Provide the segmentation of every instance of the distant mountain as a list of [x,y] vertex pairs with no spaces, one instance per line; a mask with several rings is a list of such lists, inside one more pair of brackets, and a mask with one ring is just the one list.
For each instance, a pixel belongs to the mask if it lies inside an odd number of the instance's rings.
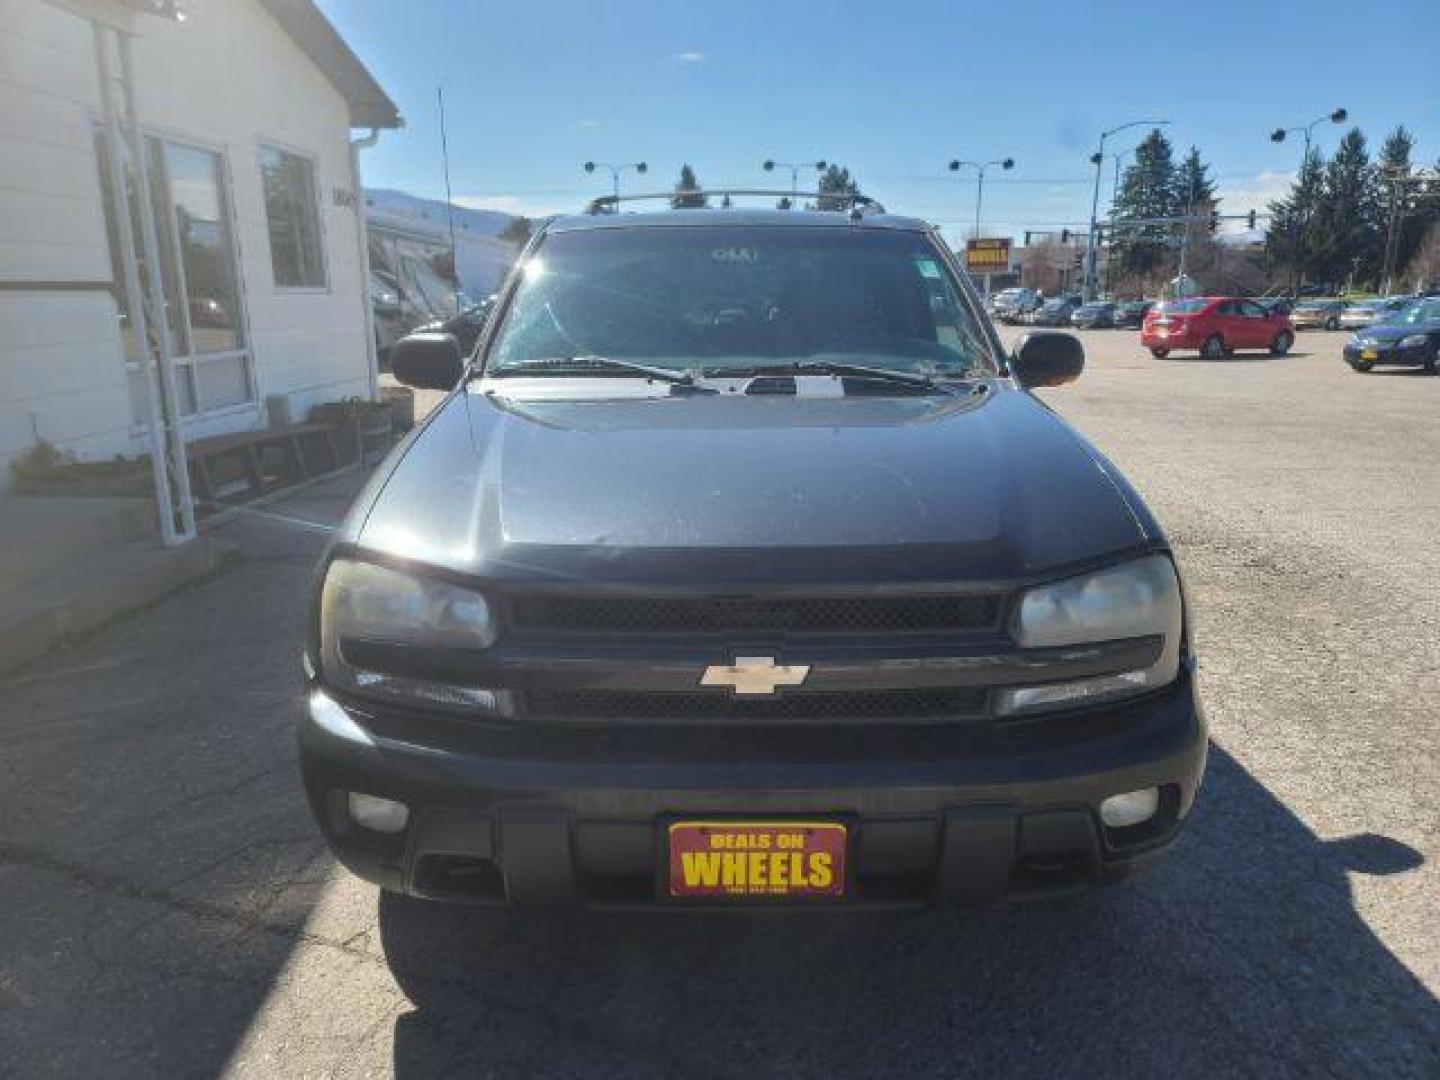
[[[423,198],[392,189],[366,188],[364,192],[367,215],[381,223],[387,222],[423,231],[434,231],[448,236],[449,224],[444,200]],[[502,211],[474,209],[457,206],[453,209],[457,238],[464,234],[493,237],[503,231],[515,216]]]

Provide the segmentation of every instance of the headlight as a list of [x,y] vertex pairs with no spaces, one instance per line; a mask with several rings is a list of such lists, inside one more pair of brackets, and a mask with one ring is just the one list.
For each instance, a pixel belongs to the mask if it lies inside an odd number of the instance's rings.
[[1397,343],[1400,348],[1415,348],[1427,346],[1429,340],[1427,334],[1421,333],[1406,336]]
[[469,649],[487,648],[496,638],[490,607],[478,592],[435,580],[421,578],[365,562],[338,558],[329,567],[322,591],[320,612],[321,664],[326,681],[342,690],[394,698],[421,699],[442,704],[495,708],[497,696],[493,690],[428,682],[359,667],[345,654],[346,646],[361,642],[397,646]]
[[1170,684],[1178,675],[1183,613],[1179,584],[1171,559],[1159,554],[1090,574],[1032,588],[1024,593],[1016,610],[1012,631],[1017,643],[1026,648],[1060,647],[1153,636],[1162,639],[1159,657],[1146,668],[1064,682],[1001,690],[996,710],[1005,715],[1060,708],[1132,695]]

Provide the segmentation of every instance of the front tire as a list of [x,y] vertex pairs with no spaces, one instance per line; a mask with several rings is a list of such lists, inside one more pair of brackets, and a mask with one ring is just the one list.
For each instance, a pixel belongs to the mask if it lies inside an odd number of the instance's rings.
[[1422,367],[1426,373],[1433,376],[1440,375],[1440,347],[1436,347],[1426,359]]
[[1274,356],[1283,356],[1287,354],[1294,342],[1294,336],[1288,331],[1282,331],[1275,338],[1270,347],[1270,353]]
[[1372,370],[1374,366],[1373,362],[1363,361],[1356,361],[1351,364],[1353,370],[1358,373],[1363,374],[1367,374]]
[[1153,356],[1158,359],[1165,359],[1169,354],[1170,349],[1162,347],[1155,347],[1150,350]]
[[1218,359],[1226,355],[1227,351],[1223,337],[1218,333],[1212,335],[1203,342],[1200,351],[1201,357],[1205,359]]

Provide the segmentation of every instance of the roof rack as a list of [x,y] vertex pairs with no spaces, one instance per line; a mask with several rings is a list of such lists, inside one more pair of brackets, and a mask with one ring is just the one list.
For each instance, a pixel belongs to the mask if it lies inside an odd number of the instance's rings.
[[603,195],[590,200],[584,212],[593,215],[607,212],[619,213],[620,203],[659,200],[669,201],[680,195],[689,198],[705,198],[731,196],[754,197],[777,197],[791,200],[808,199],[838,202],[851,208],[852,212],[886,213],[884,206],[871,197],[857,193],[815,192],[799,192],[775,189],[721,189],[690,190],[628,195]]

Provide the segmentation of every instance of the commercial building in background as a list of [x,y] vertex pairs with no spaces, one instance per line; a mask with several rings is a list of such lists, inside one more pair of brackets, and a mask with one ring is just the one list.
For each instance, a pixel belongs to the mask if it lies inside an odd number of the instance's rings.
[[278,397],[298,419],[315,403],[376,393],[362,189],[353,129],[399,128],[397,108],[310,0],[231,0],[177,4],[170,0],[0,0],[0,488],[11,479],[7,464],[43,442],[80,462],[149,454],[155,427],[157,489],[174,510],[171,533],[191,531],[183,443],[267,425],[266,399]]

